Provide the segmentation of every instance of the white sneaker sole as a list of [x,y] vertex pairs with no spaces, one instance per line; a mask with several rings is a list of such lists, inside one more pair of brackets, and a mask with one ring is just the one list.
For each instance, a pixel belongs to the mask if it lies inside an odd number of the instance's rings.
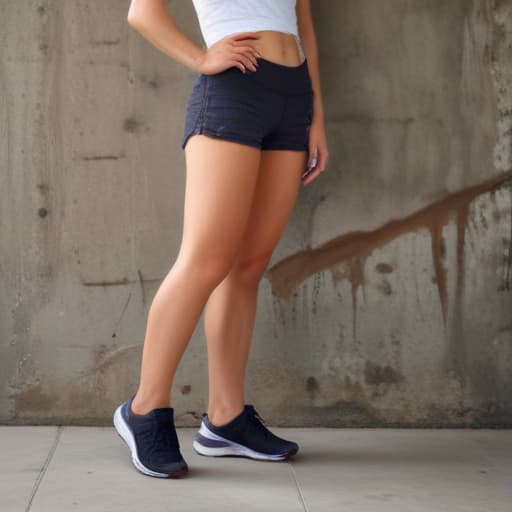
[[179,470],[171,474],[167,473],[157,472],[148,468],[139,460],[135,441],[132,433],[122,416],[121,412],[122,404],[117,407],[113,416],[113,421],[116,431],[129,447],[131,454],[131,458],[134,465],[138,470],[147,475],[156,477],[167,478],[174,476],[178,476],[187,473],[187,468]]
[[195,451],[201,455],[210,456],[225,456],[229,455],[242,456],[258,460],[263,460],[278,461],[287,459],[290,454],[269,454],[256,451],[245,446],[225,438],[209,430],[207,426],[202,421],[198,434],[208,439],[215,441],[220,441],[224,446],[213,447],[202,444],[196,435],[193,441],[193,447]]

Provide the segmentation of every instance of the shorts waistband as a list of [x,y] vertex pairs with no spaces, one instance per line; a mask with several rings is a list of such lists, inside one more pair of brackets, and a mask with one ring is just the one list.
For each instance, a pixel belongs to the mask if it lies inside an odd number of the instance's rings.
[[286,94],[302,94],[311,92],[312,88],[311,81],[309,74],[307,57],[299,65],[291,66],[280,64],[266,59],[262,57],[257,57],[258,66],[256,72],[246,67],[246,72],[242,73],[238,68],[236,68],[243,76],[260,83],[270,89]]

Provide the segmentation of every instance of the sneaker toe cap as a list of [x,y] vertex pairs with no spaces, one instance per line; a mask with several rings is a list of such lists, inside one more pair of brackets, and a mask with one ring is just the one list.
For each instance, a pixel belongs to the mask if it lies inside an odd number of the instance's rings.
[[283,453],[287,456],[291,456],[295,455],[298,451],[299,447],[297,443],[292,441],[288,441],[285,445],[284,447],[284,451]]
[[183,460],[179,460],[181,461],[177,461],[165,463],[161,463],[157,465],[149,465],[149,469],[151,469],[158,472],[171,474],[176,473],[180,473],[188,471],[188,464]]

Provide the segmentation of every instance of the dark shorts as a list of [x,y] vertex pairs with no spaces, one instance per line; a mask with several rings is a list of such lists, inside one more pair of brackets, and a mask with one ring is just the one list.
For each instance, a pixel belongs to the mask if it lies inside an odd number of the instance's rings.
[[300,65],[294,66],[283,65],[261,58],[257,58],[259,65],[255,71],[247,69],[245,74],[235,66],[215,74],[198,74],[193,84],[187,105],[183,128],[182,150],[191,135],[202,133],[214,137],[249,145],[261,149],[308,150],[309,127],[311,123],[313,102],[313,92],[306,58]]

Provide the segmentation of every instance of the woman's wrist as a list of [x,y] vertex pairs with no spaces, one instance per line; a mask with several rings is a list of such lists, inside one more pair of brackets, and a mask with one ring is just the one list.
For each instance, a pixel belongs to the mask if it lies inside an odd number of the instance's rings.
[[200,72],[201,65],[205,56],[206,52],[206,51],[203,50],[197,55],[193,58],[193,62],[192,67],[194,71],[199,72]]
[[313,106],[312,119],[312,123],[323,123],[324,121],[324,112],[322,106],[322,105],[317,102],[315,102]]

